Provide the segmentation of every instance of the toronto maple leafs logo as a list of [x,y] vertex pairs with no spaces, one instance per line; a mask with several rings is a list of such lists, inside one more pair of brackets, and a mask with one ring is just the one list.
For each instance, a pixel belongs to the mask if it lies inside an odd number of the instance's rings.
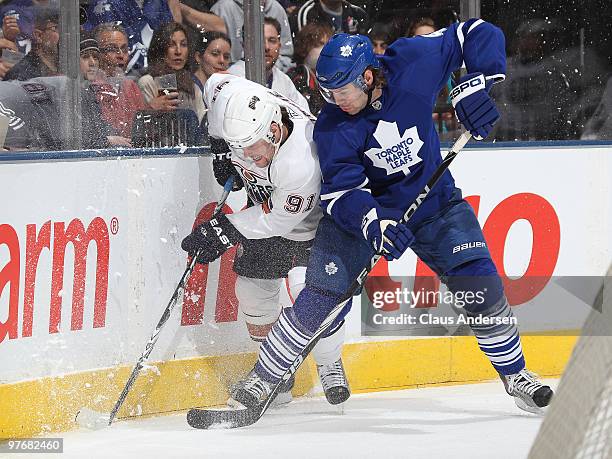
[[350,45],[345,45],[340,48],[340,52],[341,56],[346,57],[348,57],[352,55],[352,49]]
[[326,273],[330,276],[336,274],[338,270],[338,268],[334,262],[331,262],[326,265],[325,264],[325,269]]
[[386,170],[388,176],[401,171],[407,176],[410,172],[410,168],[423,160],[417,155],[423,145],[423,141],[419,137],[418,131],[416,126],[406,129],[401,137],[396,122],[393,123],[380,120],[373,135],[381,148],[372,148],[366,151],[365,153],[376,167]]
[[109,2],[103,1],[98,3],[97,3],[94,8],[94,13],[97,15],[101,15],[107,12],[111,11],[111,5]]

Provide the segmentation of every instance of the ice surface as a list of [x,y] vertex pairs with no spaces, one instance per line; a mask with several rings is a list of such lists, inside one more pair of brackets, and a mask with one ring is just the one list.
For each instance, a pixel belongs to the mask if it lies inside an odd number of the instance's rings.
[[[261,458],[280,457],[303,458],[372,458],[376,459],[397,458],[525,458],[537,433],[542,418],[520,411],[505,393],[501,381],[468,385],[436,387],[353,395],[345,405],[343,414],[320,397],[298,399],[284,407],[269,410],[259,422],[246,429],[197,431],[186,424],[184,413],[135,420],[119,421],[109,428],[97,431],[80,430],[64,433],[64,458],[184,458]],[[557,380],[546,382],[556,387]]]

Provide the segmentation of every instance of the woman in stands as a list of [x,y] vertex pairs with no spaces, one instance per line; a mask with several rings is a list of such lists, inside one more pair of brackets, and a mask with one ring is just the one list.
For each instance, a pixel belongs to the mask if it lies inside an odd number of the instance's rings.
[[[153,110],[171,111],[180,108],[193,110],[196,114],[200,122],[205,114],[205,108],[202,97],[201,91],[194,80],[194,76],[189,69],[189,65],[192,59],[192,51],[187,29],[182,25],[175,22],[170,22],[154,32],[148,52],[149,65],[147,74],[140,78],[138,82],[146,101]],[[176,87],[169,85],[162,87],[158,78],[167,75],[176,75]]]
[[299,31],[294,40],[294,59],[297,65],[288,71],[287,73],[297,89],[307,100],[311,113],[317,116],[325,102],[321,96],[315,74],[316,63],[322,48],[329,39],[334,33],[332,27],[325,23],[312,22],[307,24]]
[[194,73],[197,78],[197,82],[203,92],[204,85],[210,76],[215,73],[226,71],[231,61],[231,42],[227,35],[220,32],[210,31],[201,33],[198,40],[195,45],[195,55],[196,69]]

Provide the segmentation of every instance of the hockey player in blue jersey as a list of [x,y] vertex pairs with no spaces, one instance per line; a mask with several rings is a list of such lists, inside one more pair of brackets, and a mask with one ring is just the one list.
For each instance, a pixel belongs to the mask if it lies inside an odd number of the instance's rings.
[[[513,316],[475,214],[464,200],[449,171],[445,173],[406,225],[397,223],[441,162],[440,144],[431,116],[437,95],[454,71],[465,65],[467,71],[450,94],[459,120],[476,140],[484,139],[500,116],[489,93],[491,86],[505,78],[505,46],[503,34],[498,28],[482,20],[472,19],[426,36],[399,39],[380,57],[376,57],[367,38],[360,35],[336,34],[324,46],[317,64],[317,79],[327,102],[318,119],[314,131],[323,179],[321,198],[325,214],[319,226],[307,269],[306,284],[292,308],[284,310],[260,349],[259,359],[239,398],[244,406],[254,406],[265,400],[277,381],[290,366],[375,252],[382,253],[389,260],[399,258],[408,246],[438,275],[451,291],[484,295],[484,301],[464,306],[468,316],[504,319]],[[498,325],[471,325],[478,344],[499,374],[508,394],[514,397],[517,405],[526,411],[537,412],[549,404],[553,392],[526,369],[518,329],[512,322]]]

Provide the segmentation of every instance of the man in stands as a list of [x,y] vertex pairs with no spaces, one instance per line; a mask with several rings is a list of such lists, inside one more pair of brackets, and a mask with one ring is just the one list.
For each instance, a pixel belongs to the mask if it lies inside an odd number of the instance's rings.
[[5,80],[27,80],[33,78],[58,75],[59,40],[60,36],[58,27],[59,21],[59,13],[57,9],[44,7],[40,7],[36,9],[34,27],[32,37],[32,50],[5,75]]
[[125,30],[121,25],[110,24],[102,24],[95,29],[95,38],[99,44],[100,54],[100,72],[98,77],[91,83],[99,102],[104,120],[108,122],[114,130],[113,135],[130,138],[134,116],[136,112],[147,108],[144,98],[136,82],[125,77],[125,73],[128,63],[128,38]]

